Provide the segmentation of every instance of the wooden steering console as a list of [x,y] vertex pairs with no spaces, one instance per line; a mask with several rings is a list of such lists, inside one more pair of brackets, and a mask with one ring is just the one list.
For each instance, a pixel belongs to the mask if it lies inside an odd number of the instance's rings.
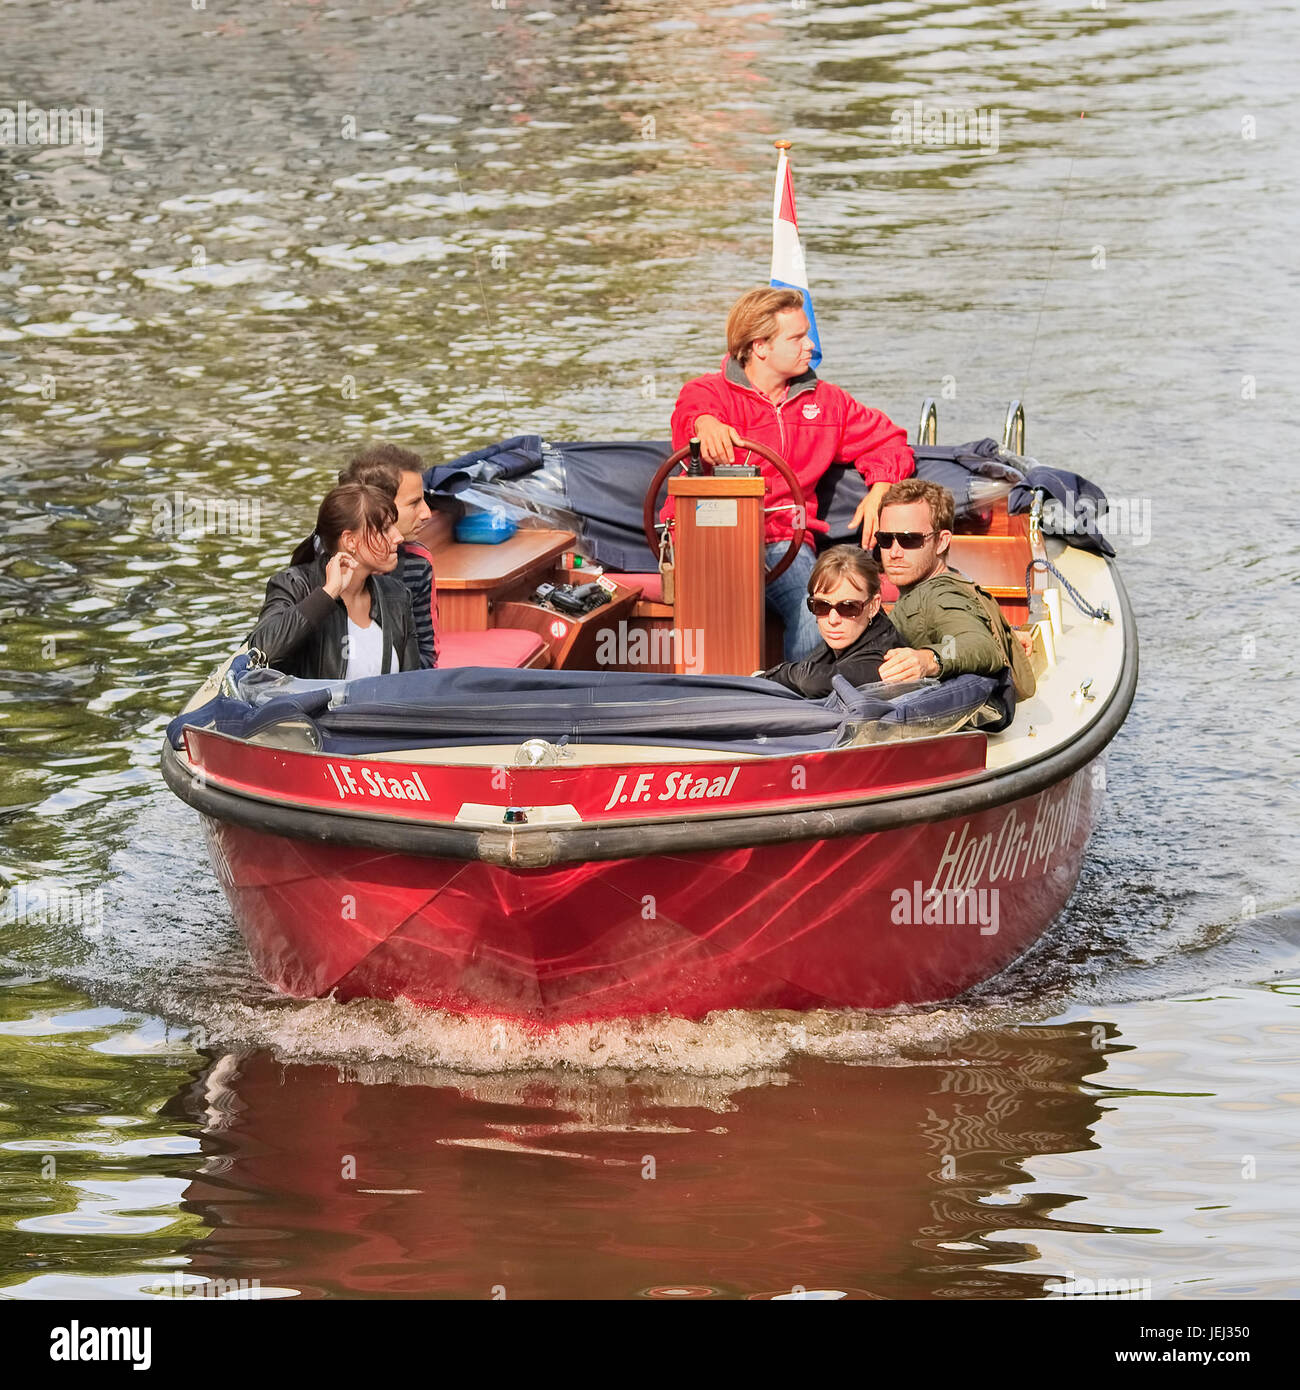
[[[798,553],[807,531],[804,521],[806,514],[806,500],[800,483],[786,462],[766,446],[753,441],[741,439],[733,447],[755,452],[768,461],[781,475],[789,487],[796,512],[796,526],[787,551],[771,568],[764,563],[765,583],[770,584],[792,564]],[[673,452],[658,469],[647,491],[643,509],[643,522],[646,539],[652,554],[660,554],[659,538],[655,526],[656,503],[659,491],[671,472],[690,452],[687,446]],[[777,509],[765,508],[765,512]]]

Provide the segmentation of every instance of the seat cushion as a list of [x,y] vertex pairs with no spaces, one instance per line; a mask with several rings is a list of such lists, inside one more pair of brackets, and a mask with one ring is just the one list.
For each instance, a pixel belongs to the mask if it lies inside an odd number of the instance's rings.
[[662,576],[659,571],[640,573],[617,573],[608,570],[606,576],[625,587],[641,589],[641,599],[653,602],[662,602]]
[[482,631],[444,631],[439,634],[439,669],[478,666],[506,668],[521,668],[530,664],[544,649],[545,645],[541,637],[528,629],[495,628]]

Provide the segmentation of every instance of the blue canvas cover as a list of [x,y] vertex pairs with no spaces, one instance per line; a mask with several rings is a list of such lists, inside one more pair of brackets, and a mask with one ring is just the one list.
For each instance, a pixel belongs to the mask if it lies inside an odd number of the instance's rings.
[[302,681],[269,672],[248,670],[246,657],[239,656],[222,695],[168,725],[171,746],[180,747],[184,727],[210,728],[244,739],[282,724],[311,725],[322,751],[354,754],[403,748],[467,746],[541,738],[553,743],[618,743],[709,748],[764,754],[791,754],[835,747],[847,737],[850,725],[868,721],[910,726],[920,720],[938,729],[951,727],[999,696],[1000,684],[986,677],[965,676],[949,681],[855,689],[840,678],[832,695],[813,701],[762,678],[470,667],[412,671],[348,682]]

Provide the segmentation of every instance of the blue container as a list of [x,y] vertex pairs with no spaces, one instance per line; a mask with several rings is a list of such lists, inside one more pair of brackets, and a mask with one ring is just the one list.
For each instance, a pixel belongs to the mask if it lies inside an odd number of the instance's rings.
[[502,513],[475,513],[466,515],[456,523],[454,530],[455,541],[463,543],[498,544],[511,538],[517,531],[516,523]]

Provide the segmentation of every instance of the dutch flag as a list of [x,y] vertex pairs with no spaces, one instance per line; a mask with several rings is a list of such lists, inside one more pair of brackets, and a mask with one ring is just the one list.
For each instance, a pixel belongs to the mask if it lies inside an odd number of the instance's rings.
[[810,365],[815,369],[821,363],[822,355],[803,252],[799,238],[793,185],[787,154],[791,142],[778,140],[776,147],[779,152],[774,195],[773,216],[773,245],[770,282],[771,286],[797,289],[804,295],[804,308],[808,318],[814,347]]

